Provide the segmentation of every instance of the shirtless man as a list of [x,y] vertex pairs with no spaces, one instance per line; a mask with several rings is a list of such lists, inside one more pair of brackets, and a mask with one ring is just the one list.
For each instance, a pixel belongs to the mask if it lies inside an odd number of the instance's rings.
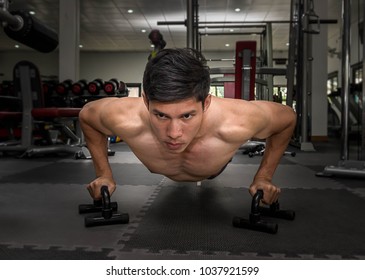
[[153,173],[159,173],[175,181],[199,181],[216,176],[221,172],[242,144],[253,138],[266,139],[266,149],[260,165],[248,190],[253,196],[259,188],[264,192],[263,203],[270,204],[278,199],[280,188],[273,184],[272,177],[287,146],[295,127],[296,119],[294,111],[289,107],[277,103],[262,101],[249,101],[219,98],[209,95],[210,83],[210,75],[203,56],[197,52],[190,49],[165,49],[160,51],[156,57],[148,62],[143,76],[143,96],[139,98],[105,98],[86,104],[79,115],[87,146],[92,156],[96,177],[87,187],[93,199],[101,199],[100,191],[101,185],[107,185],[111,194],[115,191],[116,186],[108,160],[107,149],[107,136],[118,135],[125,142],[144,165]]

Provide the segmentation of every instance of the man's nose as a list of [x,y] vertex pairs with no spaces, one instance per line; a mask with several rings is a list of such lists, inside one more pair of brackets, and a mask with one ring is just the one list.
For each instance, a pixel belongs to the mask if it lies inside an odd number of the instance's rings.
[[171,120],[171,121],[168,127],[167,132],[168,137],[173,138],[171,139],[176,139],[182,136],[182,130],[181,125],[180,125],[178,120]]

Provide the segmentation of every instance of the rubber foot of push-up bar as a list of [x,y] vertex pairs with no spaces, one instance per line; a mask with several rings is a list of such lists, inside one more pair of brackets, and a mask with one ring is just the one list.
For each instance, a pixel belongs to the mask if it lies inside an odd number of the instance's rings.
[[101,194],[102,198],[101,201],[96,201],[92,204],[85,204],[79,205],[79,214],[87,213],[100,212],[99,214],[85,217],[85,227],[101,226],[106,225],[121,224],[125,224],[129,222],[129,213],[120,213],[116,212],[118,208],[118,203],[110,201],[110,195],[107,186],[101,186]]
[[278,226],[276,223],[272,223],[265,221],[261,219],[261,215],[275,218],[279,218],[289,220],[295,220],[295,212],[291,210],[279,210],[279,202],[274,203],[268,207],[263,207],[259,205],[261,200],[263,197],[263,191],[259,189],[253,197],[251,207],[251,212],[248,219],[240,217],[234,217],[232,223],[234,227],[243,228],[258,231],[274,234],[276,234],[278,230]]
[[[79,205],[79,214],[95,213],[100,212],[102,211],[103,207],[103,205],[102,200],[94,200],[93,204],[83,204]],[[110,206],[113,211],[117,211],[118,210],[118,206],[117,202],[112,202],[111,201]]]

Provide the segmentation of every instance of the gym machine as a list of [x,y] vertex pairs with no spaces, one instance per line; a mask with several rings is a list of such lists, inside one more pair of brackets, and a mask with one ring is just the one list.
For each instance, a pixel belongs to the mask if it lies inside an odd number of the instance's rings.
[[[341,65],[342,73],[341,78],[342,82],[341,93],[341,103],[342,107],[341,114],[342,123],[341,144],[341,150],[340,159],[337,166],[332,165],[326,166],[322,172],[319,172],[315,175],[324,177],[339,176],[365,178],[365,100],[365,72],[363,71],[361,104],[362,109],[361,120],[362,125],[361,132],[361,153],[360,160],[349,160],[349,111],[350,103],[349,99],[350,89],[350,53],[351,13],[351,1],[343,0],[342,3],[342,38]],[[365,45],[363,42],[363,69],[365,69],[365,61],[364,57],[365,51]],[[365,36],[365,21],[363,21],[362,35]],[[365,5],[363,13],[365,14]]]
[[[311,36],[319,33],[319,28],[321,24],[335,24],[338,20],[330,19],[320,19],[314,11],[313,0],[291,0],[290,20],[262,21],[249,21],[199,22],[197,19],[197,1],[189,0],[188,6],[187,21],[173,21],[157,22],[158,25],[186,25],[188,34],[188,47],[194,47],[199,50],[200,46],[195,40],[194,32],[200,28],[208,28],[213,27],[218,28],[217,24],[222,24],[218,27],[224,28],[232,27],[238,25],[242,28],[254,24],[265,24],[265,35],[264,42],[266,54],[264,58],[267,60],[264,67],[257,67],[257,74],[262,75],[266,75],[265,80],[255,78],[259,85],[256,89],[257,94],[261,96],[258,99],[273,100],[273,76],[278,75],[286,75],[287,79],[287,105],[293,107],[295,105],[298,118],[298,124],[293,138],[291,144],[305,151],[314,151],[313,144],[308,140],[310,135],[308,122],[310,117],[310,104],[308,100],[311,94],[311,62],[312,58],[311,51]],[[290,24],[288,65],[286,69],[272,68],[272,24]],[[234,70],[211,69],[211,74],[222,74],[235,73]],[[214,79],[214,81],[226,82],[233,81],[229,76],[221,78]],[[267,86],[267,98],[260,88],[261,84]]]
[[[332,23],[332,21],[320,20],[314,11],[314,7],[313,0],[292,0],[290,15],[291,20],[289,32],[289,46],[287,74],[287,99],[286,104],[291,107],[295,108],[297,115],[297,124],[291,144],[299,148],[304,151],[315,151],[313,144],[309,141],[309,133],[308,124],[310,120],[310,105],[309,101],[312,93],[312,48],[312,35],[320,34],[320,23]],[[296,102],[294,104],[294,98]]]
[[[14,89],[17,96],[22,100],[21,125],[21,142],[13,145],[0,146],[0,152],[21,152],[23,156],[32,156],[36,154],[57,153],[71,153],[75,154],[80,148],[83,142],[81,130],[78,124],[78,115],[81,108],[71,108],[45,107],[42,91],[42,85],[38,68],[32,63],[28,61],[20,61],[14,66],[13,73]],[[54,145],[56,140],[52,136],[51,130],[47,141],[53,143],[45,146],[38,146],[34,145],[34,130],[35,126],[40,127],[48,122],[58,130],[61,130],[67,136],[68,142],[62,145]],[[63,122],[65,120],[74,122],[74,129],[71,129],[68,125]]]
[[0,0],[0,21],[4,27],[4,31],[8,37],[40,52],[46,53],[51,52],[57,48],[58,44],[58,36],[56,32],[52,29],[48,27],[43,24],[37,19],[31,15],[26,11],[21,11],[23,10],[9,12],[9,0]]
[[150,39],[150,43],[152,44],[154,48],[150,55],[149,54],[148,60],[155,57],[159,51],[160,51],[165,48],[166,44],[166,42],[163,38],[163,36],[158,29],[153,29],[149,34],[148,38]]

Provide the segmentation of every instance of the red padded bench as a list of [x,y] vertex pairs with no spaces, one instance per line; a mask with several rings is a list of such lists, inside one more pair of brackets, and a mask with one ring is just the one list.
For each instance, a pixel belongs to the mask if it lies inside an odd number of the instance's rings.
[[22,119],[22,112],[13,112],[1,111],[0,114],[0,121],[21,121]]
[[32,114],[33,118],[37,119],[41,119],[43,120],[53,118],[51,119],[58,118],[65,118],[78,117],[79,114],[81,110],[81,108],[62,108],[52,107],[49,107],[45,108],[33,108],[32,110]]

